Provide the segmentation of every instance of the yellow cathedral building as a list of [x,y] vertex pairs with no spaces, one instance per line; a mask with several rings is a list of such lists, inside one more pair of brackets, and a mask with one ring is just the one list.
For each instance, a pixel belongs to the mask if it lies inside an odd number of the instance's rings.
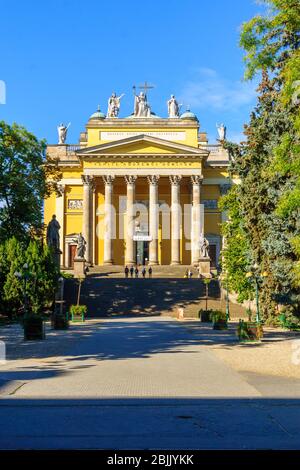
[[229,188],[232,183],[228,174],[229,156],[223,145],[226,128],[219,129],[220,143],[209,146],[206,132],[201,132],[198,117],[189,110],[180,114],[180,108],[173,94],[168,102],[168,117],[160,117],[153,113],[147,99],[147,85],[144,91],[134,96],[134,112],[128,117],[119,117],[121,97],[114,94],[109,98],[107,114],[98,111],[91,115],[76,145],[66,143],[67,127],[62,124],[58,129],[59,141],[58,145],[48,145],[47,150],[48,155],[57,159],[62,173],[60,184],[61,197],[53,193],[44,203],[44,222],[48,225],[54,213],[60,225],[61,266],[67,269],[73,267],[79,233],[83,235],[85,242],[85,260],[92,265],[132,265],[136,264],[163,265],[197,265],[201,256],[200,238],[205,238],[209,244],[209,254],[212,267],[218,266],[222,246],[221,225],[227,215],[218,210],[218,200]]

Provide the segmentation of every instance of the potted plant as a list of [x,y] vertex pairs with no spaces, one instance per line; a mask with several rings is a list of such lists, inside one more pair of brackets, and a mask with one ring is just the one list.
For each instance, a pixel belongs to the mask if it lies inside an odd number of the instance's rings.
[[71,318],[73,322],[84,322],[85,320],[85,316],[87,312],[87,308],[86,305],[71,305],[70,310]]
[[35,314],[31,312],[26,314],[23,319],[24,336],[24,340],[41,340],[45,339],[45,328],[43,318],[41,314]]
[[212,310],[206,310],[203,309],[199,310],[199,317],[201,321],[201,322],[206,323],[211,323],[212,321]]
[[216,330],[227,330],[228,328],[228,324],[226,316],[226,313],[221,311],[214,311],[211,316],[213,324],[213,329]]
[[211,282],[211,278],[206,278],[203,280],[205,287],[205,300],[206,306],[205,310],[208,311],[208,307],[209,291],[209,286]]
[[87,312],[87,307],[84,305],[80,305],[80,299],[82,283],[84,282],[84,278],[80,277],[82,278],[78,278],[78,285],[77,304],[75,305],[71,305],[70,309],[71,319],[74,322],[78,321],[83,322],[85,321],[85,316]]
[[66,313],[59,312],[55,311],[52,317],[52,327],[56,330],[64,330],[69,328],[69,321],[68,314]]
[[240,320],[237,329],[237,335],[239,339],[240,342],[247,342],[260,341],[263,336],[263,328],[261,323],[259,322],[252,322],[250,321],[246,322],[242,320]]

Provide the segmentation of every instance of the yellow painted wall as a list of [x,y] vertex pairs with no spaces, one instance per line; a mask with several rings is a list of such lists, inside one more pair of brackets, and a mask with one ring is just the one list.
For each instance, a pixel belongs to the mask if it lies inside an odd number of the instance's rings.
[[44,200],[44,223],[47,224],[51,221],[52,217],[52,215],[56,214],[56,194],[52,192],[51,196]]
[[[147,129],[140,127],[135,127],[137,128],[123,126],[118,127],[116,122],[114,126],[108,127],[94,128],[89,125],[87,126],[88,140],[88,146],[95,146],[101,144],[108,143],[108,140],[102,140],[101,136],[101,132],[131,132],[141,134],[147,134]],[[185,132],[185,140],[176,141],[174,138],[174,141],[182,144],[189,145],[194,147],[198,147],[198,128],[189,128],[184,127],[172,128],[165,126],[159,127],[154,127],[148,130],[148,132]]]
[[221,214],[219,213],[211,212],[207,211],[205,214],[205,233],[208,234],[214,234],[218,235],[220,234]]
[[220,178],[228,178],[229,176],[228,172],[226,169],[210,168],[205,168],[204,166],[203,170],[203,174],[204,178],[213,178],[211,179]]

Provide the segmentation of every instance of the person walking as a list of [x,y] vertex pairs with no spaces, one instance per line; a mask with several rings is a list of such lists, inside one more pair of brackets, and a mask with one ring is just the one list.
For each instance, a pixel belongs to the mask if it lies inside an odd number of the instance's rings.
[[184,275],[185,276],[183,277],[187,279],[189,274],[188,271],[189,270],[186,270]]
[[152,271],[153,273],[152,268],[150,265],[148,272],[149,276],[149,278],[152,278]]
[[127,278],[128,278],[129,273],[129,269],[128,266],[126,266],[124,271],[126,279]]
[[130,272],[131,278],[133,278],[134,270],[133,266],[130,267]]
[[189,269],[188,272],[188,278],[191,279],[193,275],[193,273],[191,269]]
[[143,278],[145,278],[146,274],[146,270],[145,266],[143,266],[142,273]]
[[139,270],[137,266],[135,269],[135,277],[138,278],[139,274]]

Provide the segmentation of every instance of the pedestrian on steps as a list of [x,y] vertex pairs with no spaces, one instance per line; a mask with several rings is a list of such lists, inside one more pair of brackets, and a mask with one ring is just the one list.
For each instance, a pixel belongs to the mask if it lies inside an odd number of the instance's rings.
[[125,276],[127,279],[129,274],[129,270],[128,266],[126,266],[124,272],[125,272]]
[[131,278],[133,278],[134,270],[133,266],[130,267],[130,272]]
[[138,278],[139,274],[139,270],[137,266],[135,269],[135,277]]
[[142,273],[143,278],[145,278],[146,274],[146,270],[145,266],[143,266]]
[[152,278],[152,267],[150,266],[148,272],[149,274],[149,278]]

